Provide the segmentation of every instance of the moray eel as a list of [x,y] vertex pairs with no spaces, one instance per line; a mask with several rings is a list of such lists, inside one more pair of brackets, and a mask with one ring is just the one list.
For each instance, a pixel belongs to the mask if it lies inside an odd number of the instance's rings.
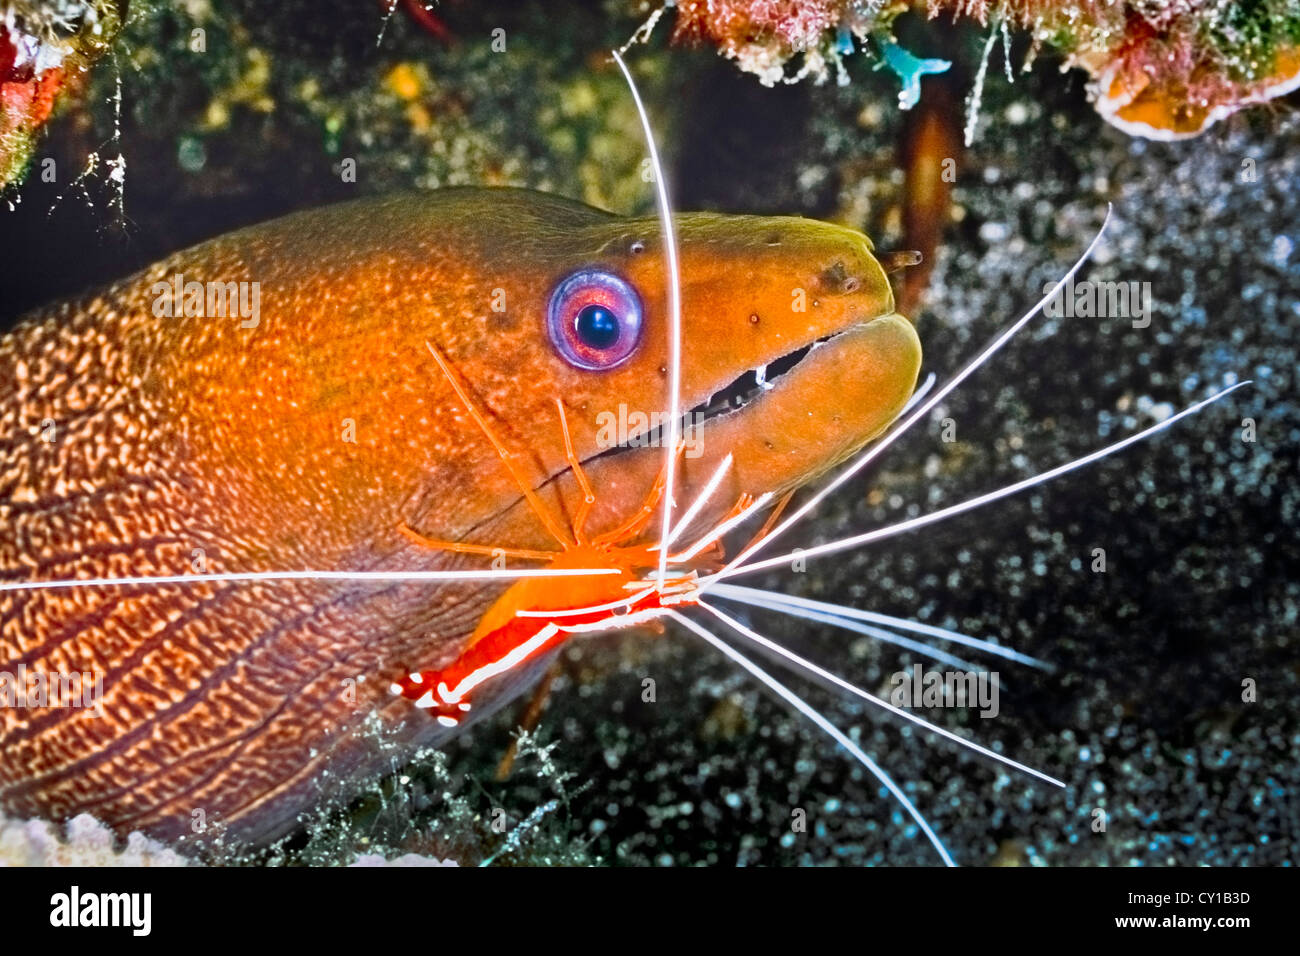
[[[554,405],[562,400],[575,450],[597,492],[590,527],[613,527],[642,505],[664,462],[661,449],[601,442],[600,413],[669,408],[666,263],[657,220],[621,217],[548,195],[508,189],[461,189],[358,201],[292,215],[223,236],[179,253],[103,290],[28,316],[0,341],[0,584],[61,579],[311,569],[398,571],[485,567],[483,558],[422,547],[403,528],[436,538],[533,549],[551,544],[518,487],[434,360],[439,349],[504,443],[518,451],[530,484],[558,515],[580,500]],[[123,833],[138,829],[161,839],[268,841],[293,829],[301,814],[457,733],[388,690],[396,676],[454,661],[508,582],[201,582],[0,591],[0,675],[94,675],[100,707],[0,706],[0,804],[8,814],[62,820],[86,811]],[[915,386],[921,347],[910,323],[894,312],[891,288],[866,236],[812,220],[680,213],[683,338],[681,409],[710,410],[696,437],[699,456],[682,458],[678,502],[690,501],[727,453],[735,456],[712,517],[738,495],[793,490],[861,447],[894,419]],[[256,283],[257,315],[214,315],[206,302],[168,318],[158,302],[174,282]],[[538,671],[534,666],[495,680],[476,701],[475,718],[509,701]],[[765,370],[768,387],[747,388]]]

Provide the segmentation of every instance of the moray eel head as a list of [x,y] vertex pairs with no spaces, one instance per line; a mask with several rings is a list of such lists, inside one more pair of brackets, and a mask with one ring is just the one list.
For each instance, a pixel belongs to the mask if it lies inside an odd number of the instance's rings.
[[[685,448],[678,500],[688,500],[728,453],[735,459],[724,489],[736,494],[780,494],[819,475],[878,435],[898,414],[915,386],[922,351],[911,322],[895,313],[891,288],[866,236],[853,230],[808,219],[688,213],[675,216],[680,255],[682,333],[680,411]],[[578,494],[568,470],[554,398],[562,399],[573,442],[597,489],[594,529],[618,523],[639,506],[663,463],[669,408],[668,268],[657,219],[616,218],[552,199],[570,218],[554,213],[535,224],[536,205],[514,217],[514,236],[494,235],[491,251],[521,265],[502,276],[496,290],[504,311],[486,315],[485,330],[440,343],[494,416],[537,461],[539,486],[551,482],[567,498]],[[607,339],[615,334],[609,326],[636,325],[635,345],[613,345],[604,356],[573,342],[584,318],[604,322]],[[543,541],[520,527],[502,541]]]
[[[471,189],[363,200],[290,216],[191,247],[103,290],[33,315],[0,340],[0,470],[4,475],[0,574],[7,580],[301,570],[396,571],[483,567],[482,559],[426,546],[412,537],[522,549],[556,547],[522,493],[527,487],[565,529],[581,500],[555,401],[563,403],[574,452],[596,491],[589,531],[617,526],[641,508],[665,460],[656,431],[669,407],[668,271],[657,220],[623,218],[537,192]],[[198,582],[179,585],[0,591],[0,672],[83,672],[102,679],[102,718],[60,708],[0,708],[0,805],[12,814],[64,820],[87,811],[124,833],[136,829],[162,837],[267,840],[292,828],[305,810],[346,796],[423,745],[437,745],[452,732],[388,689],[402,675],[459,660],[489,616],[528,602],[504,583]],[[714,521],[741,494],[779,493],[806,483],[882,431],[905,403],[917,378],[920,348],[862,234],[802,219],[686,214],[678,216],[682,307],[681,410],[688,428],[676,500],[684,508],[729,453],[735,463],[701,522]],[[475,716],[489,713],[525,687],[532,672],[522,667],[475,700]],[[212,287],[245,289],[252,314],[211,313]],[[168,289],[196,284],[209,294],[171,315],[158,308]]]

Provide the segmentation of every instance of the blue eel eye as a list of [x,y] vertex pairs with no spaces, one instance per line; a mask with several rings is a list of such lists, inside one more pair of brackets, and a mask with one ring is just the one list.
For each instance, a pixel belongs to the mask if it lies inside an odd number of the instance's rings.
[[562,357],[573,366],[591,371],[603,371],[620,365],[632,355],[640,341],[643,324],[643,312],[640,300],[633,288],[617,275],[597,270],[581,270],[562,280],[551,295],[548,309],[547,328],[551,342]]

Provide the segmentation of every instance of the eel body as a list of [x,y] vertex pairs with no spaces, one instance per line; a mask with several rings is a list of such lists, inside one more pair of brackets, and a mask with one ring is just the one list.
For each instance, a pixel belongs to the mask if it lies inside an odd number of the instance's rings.
[[[0,591],[0,689],[85,674],[100,689],[96,707],[0,706],[0,806],[11,815],[62,820],[86,811],[115,828],[173,840],[219,831],[239,840],[264,841],[289,831],[302,813],[455,733],[388,691],[394,676],[453,661],[506,584],[303,581],[204,582],[205,573],[292,570],[409,571],[485,567],[483,559],[419,546],[402,526],[434,538],[533,549],[551,544],[502,461],[433,358],[431,343],[444,355],[547,506],[564,516],[579,498],[554,404],[562,400],[574,446],[597,492],[592,528],[616,526],[642,504],[664,461],[658,447],[607,447],[600,417],[668,408],[667,273],[657,220],[623,218],[547,195],[518,190],[470,189],[363,200],[289,216],[182,251],[105,289],[27,317],[0,340],[0,583],[187,574],[194,582]],[[702,408],[748,373],[772,367],[770,387],[699,428],[698,455],[683,459],[678,503],[690,500],[728,453],[735,461],[708,517],[716,519],[739,494],[789,491],[842,460],[887,426],[915,386],[920,347],[863,235],[803,219],[680,214],[683,345],[681,408]],[[547,336],[547,308],[558,283],[583,268],[619,275],[642,301],[645,331],[631,358],[604,372],[574,366]],[[193,282],[256,290],[256,315],[212,315],[207,302],[159,310],[160,290]],[[498,680],[474,711],[480,717],[521,691],[531,675],[524,670]]]

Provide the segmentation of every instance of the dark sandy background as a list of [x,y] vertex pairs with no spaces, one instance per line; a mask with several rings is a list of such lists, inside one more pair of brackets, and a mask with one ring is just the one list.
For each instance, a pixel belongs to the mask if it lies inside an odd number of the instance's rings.
[[[954,198],[959,218],[946,232],[919,324],[928,370],[945,376],[1035,300],[1091,239],[1111,202],[1114,219],[1088,277],[1151,283],[1155,306],[1150,328],[1133,330],[1129,319],[1039,319],[865,478],[842,491],[792,545],[869,529],[1012,482],[1138,430],[1236,380],[1255,383],[1154,440],[1016,499],[792,573],[747,582],[983,634],[1054,663],[1054,674],[1002,664],[1001,714],[993,721],[951,710],[927,715],[1067,781],[1061,792],[791,679],[900,781],[961,863],[1278,865],[1295,861],[1300,843],[1297,617],[1300,279],[1300,120],[1291,104],[1235,118],[1184,144],[1129,140],[1092,113],[1079,77],[1044,61],[1009,85],[994,55],[975,144],[965,155]],[[128,47],[96,74],[92,108],[57,123],[45,150],[72,163],[113,132],[108,95],[123,77],[122,150],[128,158],[125,229],[93,177],[88,199],[69,191],[51,216],[52,191],[36,184],[0,222],[0,320],[223,230],[359,192],[481,181],[538,186],[626,211],[650,208],[637,172],[642,149],[620,80],[600,56],[637,25],[618,4],[454,5],[446,13],[462,41],[450,51],[398,17],[376,49],[377,5],[284,3],[271,13],[240,2],[206,5],[213,54],[198,68],[175,51],[186,17],[142,9],[128,33]],[[537,733],[549,756],[525,755],[510,783],[496,784],[492,772],[520,715],[518,706],[414,766],[315,832],[260,860],[338,862],[366,849],[518,863],[711,864],[935,864],[936,854],[868,774],[688,634],[615,638],[572,649]],[[852,85],[765,89],[706,50],[666,52],[662,37],[632,53],[671,160],[670,175],[680,207],[838,216],[898,249],[898,118],[891,79],[851,60]],[[858,637],[755,611],[752,625],[873,691],[915,658]],[[954,83],[967,82],[983,38],[917,27],[913,46],[957,56]],[[384,80],[396,63],[422,64],[430,78],[420,98],[431,127]],[[361,182],[344,189],[331,167],[343,156],[360,156]],[[508,54],[487,54],[487,33],[500,20],[512,40]],[[512,823],[510,846],[484,824],[498,806]],[[227,103],[226,123],[204,126],[215,101]],[[939,440],[941,417],[956,421],[957,442]],[[793,809],[807,811],[808,833],[790,832]],[[1107,574],[1089,570],[1096,547],[1107,551]],[[657,702],[641,702],[643,678],[656,679]],[[1255,419],[1257,442],[1242,441],[1242,419]],[[1242,702],[1244,679],[1257,682],[1258,701]],[[1091,829],[1097,808],[1106,811],[1106,832]]]

